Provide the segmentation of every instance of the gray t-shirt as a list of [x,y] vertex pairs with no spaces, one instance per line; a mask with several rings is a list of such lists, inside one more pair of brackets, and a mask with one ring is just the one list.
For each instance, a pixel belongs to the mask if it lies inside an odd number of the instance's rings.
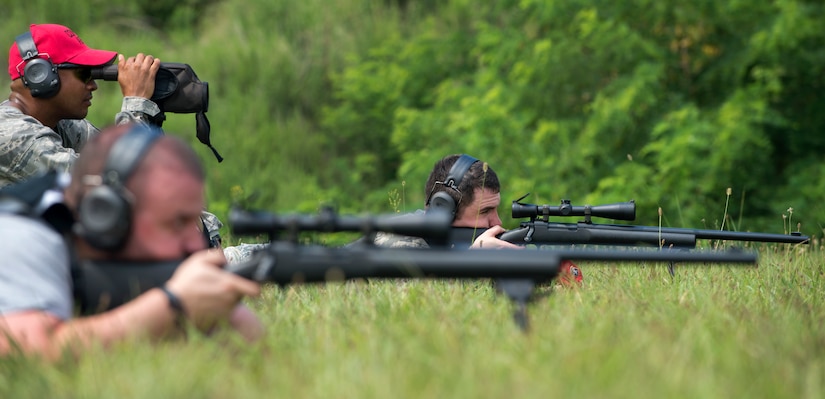
[[0,315],[23,311],[34,310],[44,311],[64,320],[71,318],[73,306],[70,258],[65,242],[59,234],[41,220],[12,214],[0,213],[0,290]]

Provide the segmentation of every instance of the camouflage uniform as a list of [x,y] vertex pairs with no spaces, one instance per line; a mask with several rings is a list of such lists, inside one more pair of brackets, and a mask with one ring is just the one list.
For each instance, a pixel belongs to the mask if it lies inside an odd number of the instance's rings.
[[221,238],[219,232],[220,229],[223,225],[221,221],[217,217],[217,216],[205,210],[202,212],[201,219],[204,226],[208,234],[208,238],[210,243],[213,247],[220,245]]
[[[383,232],[377,232],[374,237],[373,244],[376,246],[386,248],[429,248],[428,243],[423,238],[412,236],[407,236]],[[348,245],[359,245],[363,243],[366,237],[363,237]],[[420,215],[424,213],[424,210],[418,210],[412,213],[414,215]],[[400,215],[397,217],[404,217],[407,215]]]
[[[236,263],[241,262],[249,258],[252,254],[258,250],[265,248],[269,244],[240,244],[236,246],[222,248],[228,263]],[[220,244],[220,240],[219,229],[224,226],[221,221],[213,214],[203,210],[202,216],[202,220],[209,235],[210,242]]]
[[[7,100],[0,103],[0,188],[24,180],[40,175],[49,170],[68,172],[85,143],[99,133],[99,129],[86,119],[65,119],[58,122],[57,131],[51,129],[33,117],[25,114]],[[115,124],[138,123],[149,123],[150,118],[161,112],[157,104],[147,99],[138,97],[123,97],[121,111],[115,117]],[[204,211],[202,219],[211,240],[219,240],[219,230],[223,225],[214,214]],[[238,261],[243,260],[251,254],[251,250],[259,247],[248,248],[245,244],[242,248],[226,248],[232,259]]]
[[[0,187],[39,175],[48,170],[68,171],[70,166],[76,159],[83,146],[90,138],[99,133],[99,130],[86,119],[76,120],[65,119],[59,122],[56,131],[44,125],[34,118],[23,113],[7,100],[0,104]],[[115,116],[115,124],[123,124],[133,122],[141,122],[148,123],[149,118],[160,113],[159,107],[152,101],[137,97],[124,97],[120,113]]]
[[227,260],[227,263],[238,263],[248,259],[251,255],[259,250],[266,248],[270,244],[240,244],[236,246],[228,247],[223,249],[224,254]]
[[429,248],[429,246],[425,240],[419,237],[398,235],[389,233],[379,232],[375,235],[374,244],[377,246],[387,248]]

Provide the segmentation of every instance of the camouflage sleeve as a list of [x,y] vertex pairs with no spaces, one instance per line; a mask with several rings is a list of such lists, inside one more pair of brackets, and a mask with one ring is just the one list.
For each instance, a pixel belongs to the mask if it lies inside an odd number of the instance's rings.
[[0,187],[38,175],[47,170],[52,169],[66,172],[77,157],[77,153],[74,149],[64,146],[64,140],[59,134],[30,116],[25,115],[14,107],[0,106],[0,151]]
[[[0,107],[0,187],[38,175],[48,170],[68,171],[86,142],[100,131],[87,120],[62,120],[58,123],[57,132],[44,125],[34,118],[24,114],[16,108],[9,106],[4,102]],[[161,112],[157,104],[147,99],[138,97],[123,97],[121,111],[115,117],[115,124],[135,122],[150,123],[150,118]]]
[[270,244],[262,243],[257,244],[240,244],[236,246],[227,247],[223,249],[224,254],[228,264],[233,264],[242,262],[250,258],[254,253],[267,247]]
[[429,248],[429,246],[424,239],[417,237],[392,234],[380,232],[376,234],[374,242],[376,246],[387,248]]
[[128,96],[123,98],[121,110],[115,117],[115,123],[119,125],[133,122],[152,123],[150,118],[154,117],[160,113],[160,109],[158,105],[152,101],[141,97],[134,97]]
[[220,232],[220,228],[223,228],[223,223],[219,220],[217,216],[205,210],[202,213],[201,218],[203,225],[206,230],[211,245],[220,245],[221,241]]
[[[253,253],[268,246],[269,245],[268,244],[240,244],[236,246],[224,247],[223,251],[228,263],[237,263],[242,262],[250,258]],[[201,219],[208,234],[210,241],[219,244],[221,240],[219,230],[224,224],[213,214],[205,210],[202,213]]]

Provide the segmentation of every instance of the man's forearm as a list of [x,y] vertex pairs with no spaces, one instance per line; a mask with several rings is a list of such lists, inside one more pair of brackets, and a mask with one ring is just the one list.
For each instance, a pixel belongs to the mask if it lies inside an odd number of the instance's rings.
[[136,299],[113,310],[99,315],[74,319],[64,322],[45,312],[28,312],[3,316],[0,326],[0,354],[9,353],[16,348],[26,354],[39,354],[50,360],[57,360],[65,351],[77,356],[84,350],[97,345],[108,347],[115,343],[131,339],[148,338],[159,339],[174,331],[177,314],[169,305],[166,295],[160,289],[152,289]]

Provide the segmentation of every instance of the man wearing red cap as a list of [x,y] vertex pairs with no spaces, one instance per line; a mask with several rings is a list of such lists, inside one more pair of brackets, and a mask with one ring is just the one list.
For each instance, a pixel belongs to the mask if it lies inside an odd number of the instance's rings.
[[[0,188],[41,174],[50,170],[67,171],[75,161],[84,144],[100,131],[86,118],[97,84],[91,77],[91,68],[109,65],[117,60],[118,80],[123,96],[121,111],[114,117],[117,125],[135,122],[158,124],[153,119],[162,114],[157,104],[150,100],[155,88],[155,78],[160,66],[160,60],[150,55],[140,54],[127,58],[117,52],[90,48],[68,27],[55,24],[31,24],[29,30],[17,36],[9,51],[8,72],[12,80],[9,99],[0,103]],[[219,230],[223,224],[212,214],[204,211],[202,217],[204,230],[211,241],[219,242]],[[242,259],[259,246],[245,245],[227,248],[233,261]]]
[[91,68],[105,66],[117,60],[118,80],[123,96],[121,111],[115,116],[115,123],[149,122],[160,113],[159,107],[149,99],[154,91],[155,76],[160,66],[160,60],[149,55],[140,54],[127,58],[117,52],[89,48],[69,27],[53,24],[31,24],[30,29],[17,37],[9,50],[8,72],[12,80],[9,99],[0,103],[0,187],[29,178],[51,169],[66,171],[78,156],[78,152],[89,138],[99,132],[86,118],[97,84],[91,77]]

